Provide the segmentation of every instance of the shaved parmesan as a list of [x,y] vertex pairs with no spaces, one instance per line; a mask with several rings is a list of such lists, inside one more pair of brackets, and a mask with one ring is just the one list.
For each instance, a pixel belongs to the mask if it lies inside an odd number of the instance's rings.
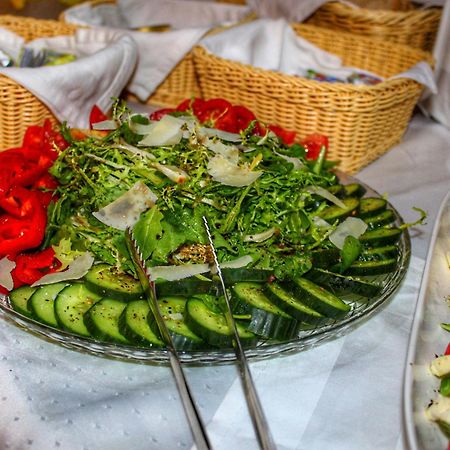
[[265,231],[257,234],[244,236],[243,240],[245,241],[243,242],[263,242],[271,237],[272,237],[275,232],[275,228],[273,227]]
[[14,284],[13,279],[11,274],[12,270],[16,267],[16,263],[14,261],[10,261],[7,256],[0,260],[0,285],[9,291],[10,291],[14,288]]
[[234,269],[244,267],[253,262],[253,258],[249,255],[248,255],[241,257],[234,260],[221,263],[220,266],[222,268],[230,268]]
[[304,165],[302,161],[298,158],[294,157],[290,157],[286,155],[281,154],[277,152],[275,152],[275,154],[293,165],[294,166],[294,170],[298,170],[304,167]]
[[175,183],[181,184],[188,180],[189,178],[188,174],[184,171],[175,166],[163,165],[164,164],[154,163],[153,166],[154,167],[172,181],[177,182]]
[[143,149],[140,149],[134,146],[124,142],[115,146],[117,147],[117,148],[126,150],[135,155],[139,156],[153,160],[157,159],[156,158],[153,154]]
[[226,141],[233,142],[238,142],[242,141],[242,137],[238,134],[228,132],[216,129],[203,127],[199,130],[201,134],[202,134],[209,137],[218,137]]
[[95,130],[114,130],[117,128],[117,124],[115,120],[106,120],[104,121],[103,121],[92,124],[92,128]]
[[346,207],[344,203],[334,195],[327,190],[322,187],[318,186],[311,186],[309,187],[304,190],[310,193],[318,195],[328,200],[339,207],[345,209]]
[[140,145],[151,146],[162,146],[175,145],[179,143],[183,136],[182,128],[185,123],[184,121],[170,115],[164,115],[161,120],[155,123],[151,129],[139,143]]
[[141,214],[151,207],[156,203],[157,197],[143,182],[138,181],[131,189],[111,203],[92,214],[101,222],[118,230],[124,230],[128,227],[134,226]]
[[342,249],[344,245],[345,239],[348,236],[352,236],[358,238],[365,232],[368,226],[364,221],[358,218],[354,217],[347,217],[343,222],[338,225],[334,231],[330,234],[329,239],[337,248]]
[[208,264],[187,264],[183,265],[161,266],[155,266],[147,269],[147,272],[151,279],[154,280],[161,279],[169,281],[174,281],[186,278],[204,273],[210,270]]
[[205,144],[207,148],[217,154],[221,155],[231,162],[237,164],[239,160],[239,150],[236,146],[232,145],[227,145],[220,141],[213,141],[208,139]]
[[94,258],[88,251],[80,256],[74,259],[72,263],[68,266],[67,270],[60,272],[56,272],[45,275],[33,284],[31,285],[32,287],[55,283],[59,282],[64,281],[76,280],[82,278],[89,271],[92,266],[94,262]]
[[252,184],[255,180],[261,176],[262,172],[260,171],[252,171],[248,165],[239,166],[233,163],[221,155],[216,155],[209,160],[207,168],[208,172],[214,180],[224,185],[240,187]]

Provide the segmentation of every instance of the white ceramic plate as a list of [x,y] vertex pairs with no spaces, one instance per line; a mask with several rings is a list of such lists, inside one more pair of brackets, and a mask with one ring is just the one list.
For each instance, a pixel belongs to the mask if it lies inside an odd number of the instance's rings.
[[405,370],[404,399],[404,422],[407,440],[411,450],[447,450],[448,441],[438,427],[425,417],[425,410],[430,401],[437,397],[437,391],[439,387],[439,380],[429,372],[429,363],[438,355],[442,355],[450,341],[450,333],[440,327],[441,322],[450,322],[450,307],[448,301],[450,294],[450,269],[448,265],[447,256],[450,251],[450,191],[444,199],[440,208],[433,231],[412,328]]

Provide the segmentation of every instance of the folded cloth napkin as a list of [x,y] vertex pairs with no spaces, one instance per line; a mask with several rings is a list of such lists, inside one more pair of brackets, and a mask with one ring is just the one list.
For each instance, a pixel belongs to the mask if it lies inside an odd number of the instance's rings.
[[126,86],[127,90],[138,97],[142,101],[146,101],[149,97],[182,59],[205,34],[209,28],[191,28],[162,32],[141,32],[105,27],[98,27],[94,29],[79,29],[76,34],[88,40],[90,36],[94,36],[97,42],[106,42],[126,37],[131,38],[136,45],[138,56],[136,67]]
[[[92,107],[96,103],[102,110],[108,110],[112,102],[112,97],[117,97],[121,92],[128,82],[135,68],[137,57],[137,45],[130,36],[118,36],[114,39],[108,40],[98,40],[96,34],[84,29],[82,33],[71,36],[62,36],[41,40],[28,45],[37,48],[46,48],[67,53],[72,53],[78,57],[76,61],[56,66],[45,66],[33,68],[25,68],[11,67],[0,69],[0,73],[14,80],[31,92],[45,104],[60,121],[66,121],[72,127],[86,128],[89,124],[89,114]],[[0,28],[0,44],[4,30]]]
[[207,27],[215,27],[239,21],[246,17],[251,11],[247,6],[195,0],[118,0],[117,4],[107,5],[94,5],[86,3],[67,9],[63,15],[66,22],[84,25],[104,26],[118,28],[128,28],[133,29],[146,26],[168,25],[173,29]]
[[433,54],[436,60],[437,92],[430,96],[422,103],[423,109],[426,113],[432,116],[436,120],[448,128],[450,128],[450,3],[448,0],[444,6],[439,30]]
[[[338,56],[322,50],[296,34],[284,18],[278,19],[259,19],[233,28],[216,35],[207,36],[200,43],[207,51],[219,57],[265,69],[304,77],[309,69],[340,79],[347,79],[354,71],[377,76],[359,68],[345,67]],[[427,86],[433,92],[437,92],[433,73],[429,65],[424,62],[418,64],[406,72],[396,75],[396,77],[409,77]]]

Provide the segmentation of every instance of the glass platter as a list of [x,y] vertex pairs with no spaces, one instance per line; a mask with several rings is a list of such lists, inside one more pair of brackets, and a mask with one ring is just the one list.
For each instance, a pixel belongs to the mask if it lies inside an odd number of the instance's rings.
[[431,400],[436,399],[440,384],[440,380],[431,373],[429,369],[430,364],[435,357],[443,354],[449,342],[449,332],[440,327],[440,323],[450,321],[450,310],[448,300],[450,296],[450,271],[447,259],[450,251],[450,191],[442,202],[434,227],[430,243],[429,251],[423,275],[409,343],[404,383],[403,420],[409,447],[413,450],[425,450],[446,449],[448,445],[448,440],[436,424],[426,418],[425,411]]
[[[253,359],[262,359],[292,352],[297,352],[316,346],[325,341],[336,338],[348,332],[357,325],[369,319],[371,315],[393,296],[406,273],[410,257],[410,236],[405,229],[398,244],[399,248],[399,255],[397,271],[371,278],[382,285],[382,290],[378,296],[367,299],[353,295],[341,296],[351,307],[350,312],[343,318],[331,320],[318,326],[301,329],[296,337],[288,341],[259,341],[256,346],[245,349],[246,357]],[[168,354],[166,350],[158,348],[147,348],[106,342],[79,336],[44,325],[13,310],[10,306],[8,297],[0,295],[0,310],[3,316],[29,332],[57,343],[65,347],[86,352],[100,356],[138,362],[159,363],[169,363]],[[234,349],[208,349],[203,350],[187,351],[179,351],[180,360],[184,363],[206,364],[231,362],[236,359]],[[368,196],[380,196],[377,192],[357,179],[338,172],[339,179],[342,184],[357,182],[366,188]],[[392,205],[388,203],[388,207],[392,209],[396,217],[395,226],[403,223],[402,218]]]

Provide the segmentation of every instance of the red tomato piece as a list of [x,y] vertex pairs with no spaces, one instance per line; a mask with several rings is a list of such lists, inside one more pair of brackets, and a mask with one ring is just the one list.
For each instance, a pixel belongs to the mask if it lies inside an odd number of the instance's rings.
[[93,124],[104,121],[108,119],[107,115],[96,105],[94,105],[91,110],[89,118],[90,127],[92,130]]
[[315,160],[319,155],[321,149],[323,145],[328,151],[329,144],[328,137],[317,133],[309,135],[302,140],[301,143],[305,148],[306,152],[306,159]]
[[165,115],[176,111],[176,109],[172,108],[165,108],[154,111],[150,116],[150,120],[159,121]]

